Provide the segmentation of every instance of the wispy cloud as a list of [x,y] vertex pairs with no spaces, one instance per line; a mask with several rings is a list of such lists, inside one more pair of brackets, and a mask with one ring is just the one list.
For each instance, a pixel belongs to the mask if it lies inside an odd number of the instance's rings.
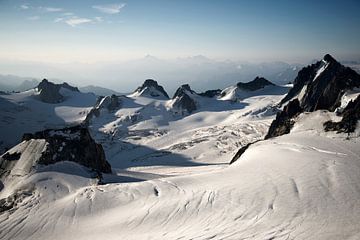
[[99,22],[103,22],[105,20],[101,17],[97,17],[99,16],[95,17],[94,16],[95,21]]
[[38,20],[41,18],[38,16],[32,16],[27,18],[29,19],[27,20],[32,20],[33,21]]
[[58,18],[54,19],[54,21],[55,23],[62,22],[66,19],[63,18]]
[[29,9],[29,5],[24,4],[20,6],[20,9],[26,10]]
[[75,27],[79,25],[89,23],[94,24],[101,23],[105,21],[103,17],[95,16],[97,17],[92,18],[88,18],[80,17],[73,15],[74,16],[69,16],[59,17],[54,19],[54,23],[59,23],[61,22],[66,24],[72,27]]
[[65,10],[62,8],[48,7],[39,7],[40,10],[47,12],[61,12]]
[[70,18],[65,20],[61,20],[61,21],[65,21],[64,22],[72,27],[75,27],[82,24],[91,23],[93,22],[93,20],[88,18],[72,17]]
[[61,15],[66,16],[71,16],[75,14],[71,12],[70,12],[66,12]]
[[118,3],[120,4],[115,4],[99,5],[95,5],[91,7],[103,13],[110,14],[115,14],[119,13],[121,9],[125,7],[127,5],[124,3]]

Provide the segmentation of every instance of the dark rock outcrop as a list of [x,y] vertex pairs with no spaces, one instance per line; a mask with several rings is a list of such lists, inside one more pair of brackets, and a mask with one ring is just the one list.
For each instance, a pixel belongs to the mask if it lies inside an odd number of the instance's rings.
[[121,104],[121,101],[119,97],[113,94],[114,95],[108,96],[107,96],[101,99],[100,103],[95,107],[99,108],[105,108],[110,112],[112,112],[120,108]]
[[342,112],[342,120],[339,122],[326,121],[324,124],[325,131],[336,131],[339,133],[343,132],[344,133],[350,133],[355,131],[358,121],[360,121],[360,96],[359,96],[353,101],[349,102],[345,109]]
[[238,151],[232,159],[229,164],[231,164],[238,160],[242,155],[251,145],[256,143],[257,142],[259,141],[254,141],[256,142],[252,142],[245,145],[238,150]]
[[59,103],[63,101],[64,99],[64,97],[59,93],[60,87],[59,85],[53,83],[48,81],[49,80],[44,79],[37,87],[39,92],[40,92],[38,96],[41,101],[47,103]]
[[220,95],[222,91],[223,90],[217,89],[215,90],[208,90],[202,93],[199,93],[200,96],[211,98],[218,96],[220,96]]
[[277,113],[276,119],[272,122],[267,134],[264,139],[267,139],[278,136],[284,135],[289,133],[291,129],[294,124],[294,122],[293,118],[302,112],[302,110],[298,99],[295,99],[291,101],[290,100],[289,104],[284,107],[283,111]]
[[[318,110],[324,110],[333,111],[340,106],[342,97],[347,90],[351,90],[360,87],[360,75],[350,68],[342,65],[327,53],[322,60],[314,64],[308,66],[302,69],[294,81],[294,86],[280,103],[283,104],[294,98],[295,98],[286,105],[281,113],[277,114],[276,118],[271,125],[265,139],[289,133],[294,123],[292,118],[303,112],[312,112]],[[329,130],[346,131],[354,131],[356,124],[355,117],[351,116],[356,114],[356,102],[348,105],[348,110],[342,112],[343,120],[339,123],[335,123],[329,122],[325,124],[325,129]],[[347,127],[350,122],[352,127]]]
[[65,97],[61,95],[59,91],[62,88],[68,89],[68,90],[76,92],[79,92],[78,88],[70,86],[69,84],[65,83],[65,82],[61,84],[57,84],[50,82],[46,79],[44,79],[38,84],[37,88],[40,93],[39,93],[38,97],[42,102],[49,103],[59,103],[63,101]]
[[62,161],[72,161],[94,170],[106,173],[111,173],[111,167],[105,158],[105,154],[101,145],[96,143],[91,136],[87,128],[78,126],[54,130],[48,130],[37,132],[33,134],[24,134],[23,141],[28,141],[31,139],[45,139],[47,143],[46,151],[42,153],[41,157],[37,163],[47,165]]
[[342,65],[334,59],[331,55],[327,54],[321,61],[306,67],[301,70],[294,81],[294,85],[285,98],[280,102],[282,104],[299,95],[302,89],[306,86],[306,89],[300,99],[299,98],[301,108],[305,111],[311,112],[322,109],[325,110],[333,111],[340,106],[340,100],[345,91],[356,87],[360,87],[360,75],[350,68]]
[[107,109],[108,112],[113,112],[117,110],[121,107],[122,103],[122,102],[119,96],[112,94],[114,95],[102,97],[104,96],[99,96],[95,105],[90,111],[87,115],[84,121],[84,125],[88,125],[93,117],[99,117],[102,109]]
[[164,97],[168,99],[170,98],[162,86],[158,85],[157,81],[156,81],[152,79],[147,79],[142,85],[135,90],[135,93],[137,93],[143,96],[160,97]]
[[196,92],[192,90],[188,84],[185,84],[178,88],[173,97],[173,107],[182,110],[186,110],[189,114],[196,110],[197,108],[196,103],[192,97],[190,96],[196,94]]
[[269,86],[276,85],[266,79],[262,77],[258,77],[258,75],[255,79],[249,82],[245,83],[241,82],[237,83],[237,87],[240,89],[248,91],[255,91],[263,88],[267,86]]

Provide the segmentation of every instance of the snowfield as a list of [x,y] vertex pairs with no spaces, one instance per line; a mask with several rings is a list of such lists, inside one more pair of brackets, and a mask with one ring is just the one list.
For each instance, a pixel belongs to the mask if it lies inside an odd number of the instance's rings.
[[[0,217],[1,239],[154,239],[359,239],[360,201],[360,161],[359,138],[354,136],[346,141],[346,136],[322,133],[319,129],[310,129],[306,126],[298,126],[293,133],[252,145],[238,161],[231,165],[205,172],[173,177],[162,177],[148,181],[94,185],[81,168],[76,174],[53,172],[49,169],[35,174],[28,179],[28,184],[35,184],[34,193],[21,202],[16,211],[3,213]],[[316,112],[303,118],[319,118],[326,119],[326,113],[319,117]]]
[[23,134],[25,133],[38,131],[50,128],[58,128],[66,125],[79,123],[85,119],[87,113],[96,102],[96,95],[89,93],[85,93],[73,92],[67,89],[60,89],[61,93],[65,97],[65,101],[55,104],[50,104],[39,101],[36,97],[39,93],[36,89],[34,89],[23,92],[10,94],[11,95],[0,95],[0,150],[1,154],[6,149],[20,142]]
[[[226,101],[209,98],[197,98],[200,109],[189,115],[178,115],[168,109],[169,101],[136,96],[121,97],[121,109],[114,112],[101,111],[99,118],[93,118],[89,127],[94,138],[103,145],[107,159],[112,166],[114,174],[104,174],[105,185],[98,185],[88,169],[71,162],[63,162],[47,166],[37,166],[31,174],[20,177],[22,181],[13,181],[9,188],[4,181],[5,188],[0,193],[0,199],[22,192],[13,210],[0,212],[0,239],[193,239],[347,239],[360,239],[360,129],[350,135],[323,132],[324,121],[340,119],[333,113],[321,111],[300,114],[290,134],[253,144],[234,164],[228,164],[240,147],[263,138],[276,114],[275,105],[284,97],[284,93],[267,91],[260,95],[248,97],[240,101]],[[25,154],[41,151],[44,143],[40,141],[32,147],[18,147],[17,151]],[[56,110],[67,119],[73,119],[69,112],[63,107]],[[19,169],[29,167],[24,163]]]

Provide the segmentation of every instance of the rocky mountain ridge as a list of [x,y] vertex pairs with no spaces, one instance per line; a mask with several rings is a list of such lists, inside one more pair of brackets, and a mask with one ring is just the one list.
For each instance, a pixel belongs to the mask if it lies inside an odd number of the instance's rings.
[[[344,66],[335,60],[331,55],[327,54],[322,60],[306,67],[301,70],[295,80],[293,87],[280,103],[281,104],[287,103],[282,112],[278,113],[276,118],[271,125],[265,139],[278,136],[289,133],[294,123],[293,118],[303,112],[312,112],[318,110],[327,110],[333,112],[341,105],[342,99],[346,92],[360,87],[360,75],[350,68]],[[333,124],[327,123],[326,130],[335,129],[345,131],[354,131],[359,116],[355,114],[349,114],[358,112],[357,105],[357,99],[346,107],[346,111],[339,114],[346,119],[342,120],[348,123],[352,122],[350,127],[345,124]]]
[[47,103],[59,103],[63,101],[64,100],[64,96],[60,93],[61,88],[67,89],[74,92],[80,92],[78,88],[76,87],[71,86],[65,82],[61,84],[56,84],[51,82],[46,79],[44,79],[38,84],[37,89],[39,93],[37,96],[38,97],[40,101]]

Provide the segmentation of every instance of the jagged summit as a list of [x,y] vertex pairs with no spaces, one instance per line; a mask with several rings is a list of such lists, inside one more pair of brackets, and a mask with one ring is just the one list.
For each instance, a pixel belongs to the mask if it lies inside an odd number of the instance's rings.
[[[276,118],[271,125],[266,138],[269,138],[282,135],[290,132],[290,130],[294,124],[293,118],[303,112],[312,112],[318,110],[327,110],[333,112],[343,105],[344,99],[348,92],[360,87],[360,75],[350,68],[344,66],[334,59],[330,54],[326,54],[322,60],[303,68],[294,81],[294,86],[285,97],[280,104],[287,104],[282,112],[278,114]],[[356,112],[356,109],[346,109],[346,106],[343,106],[346,110],[346,112]],[[357,123],[357,119],[352,119],[351,121],[353,125]],[[347,129],[355,129],[354,126],[350,127],[347,126]],[[289,108],[296,108],[295,112]],[[291,115],[287,113],[291,111]],[[328,129],[332,129],[330,126]]]
[[56,84],[47,80],[48,79],[44,79],[38,84],[37,88],[39,92],[38,98],[43,102],[48,103],[59,103],[63,101],[64,100],[64,96],[60,93],[61,88],[62,88],[75,92],[79,92],[79,88],[71,86],[67,83],[65,82],[61,84]]
[[189,84],[184,84],[177,89],[173,97],[172,102],[172,107],[178,110],[182,111],[186,110],[189,114],[191,113],[197,109],[196,102],[194,99],[194,96],[198,96],[196,92],[192,90]]
[[192,90],[189,84],[184,84],[180,86],[176,91],[173,97],[173,99],[177,97],[179,97],[187,93],[187,92],[192,94],[196,94],[195,91]]
[[280,102],[283,104],[296,97],[299,99],[301,107],[306,111],[314,111],[320,109],[325,109],[333,112],[340,104],[341,97],[345,91],[352,89],[356,87],[360,87],[360,75],[350,68],[344,66],[338,62],[330,55],[326,54],[322,60],[317,62],[302,69],[294,81],[294,85],[285,98]]
[[237,87],[244,90],[251,91],[255,91],[265,87],[266,86],[276,85],[262,77],[257,76],[255,79],[249,82],[245,83],[241,82],[237,83]]
[[337,62],[330,54],[326,54],[323,58],[324,61],[329,62]]
[[148,79],[143,82],[142,86],[141,86],[136,89],[132,95],[135,96],[153,97],[158,98],[164,98],[169,99],[169,97],[168,95],[162,86],[157,83],[158,82],[152,79]]

